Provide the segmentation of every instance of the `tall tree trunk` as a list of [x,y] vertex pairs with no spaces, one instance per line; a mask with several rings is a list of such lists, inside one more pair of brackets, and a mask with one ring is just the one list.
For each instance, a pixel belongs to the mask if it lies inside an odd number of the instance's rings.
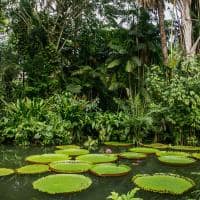
[[159,23],[160,33],[161,39],[162,53],[163,57],[163,61],[164,65],[167,65],[168,63],[168,56],[167,41],[165,29],[164,18],[164,9],[165,11],[164,5],[164,1],[162,0],[158,0],[158,9]]

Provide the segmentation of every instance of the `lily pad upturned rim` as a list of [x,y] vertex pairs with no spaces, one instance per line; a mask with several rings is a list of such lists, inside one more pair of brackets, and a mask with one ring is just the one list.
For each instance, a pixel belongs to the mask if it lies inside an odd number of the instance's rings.
[[176,150],[189,151],[200,151],[200,147],[194,146],[184,146],[178,145],[176,146],[172,146],[169,148]]
[[67,148],[69,149],[56,150],[55,153],[58,154],[64,154],[70,156],[77,156],[82,155],[89,154],[89,151],[87,149],[75,148]]
[[165,149],[169,148],[169,145],[168,144],[156,143],[153,143],[149,144],[142,144],[143,147],[146,147],[160,149]]
[[81,147],[77,145],[72,144],[70,145],[60,145],[56,146],[56,148],[61,150],[62,149],[70,149],[68,148],[72,149],[70,148],[76,149],[80,149]]
[[181,156],[161,156],[157,158],[159,159],[158,160],[163,163],[166,164],[178,166],[181,166],[193,164],[195,161],[196,163],[196,160],[192,158]]
[[137,160],[144,159],[147,157],[147,154],[134,152],[123,152],[119,154],[119,157],[127,159]]
[[104,145],[108,146],[119,147],[129,147],[133,145],[132,143],[120,142],[114,141],[110,141],[108,142],[104,142]]
[[[92,166],[92,164],[91,163],[75,160],[65,160],[67,161],[62,161],[54,162],[50,163],[49,166],[51,170],[52,171],[58,173],[70,173],[68,174],[75,173],[81,173],[89,171],[89,170]],[[66,166],[67,168],[62,168],[62,166],[64,167]],[[70,168],[71,166],[71,169],[68,168]]]
[[33,188],[40,191],[40,192],[44,192],[50,194],[65,194],[79,192],[88,188],[92,184],[92,180],[88,177],[82,175],[76,174],[58,174],[54,175],[49,175],[45,177],[43,177],[33,182]]
[[[132,180],[136,185],[138,187],[144,190],[152,192],[167,194],[177,195],[181,195],[186,192],[193,188],[196,185],[194,181],[191,179],[187,177],[177,175],[177,174],[160,173],[156,173],[152,175],[146,174],[139,174],[133,177]],[[184,189],[183,187],[183,183],[185,184]],[[155,181],[155,183],[153,186],[153,182]],[[150,181],[148,180],[149,178],[150,180]],[[179,182],[183,181],[182,182],[182,183]],[[145,182],[146,180],[146,184]]]
[[134,152],[148,154],[156,154],[154,153],[159,152],[159,150],[155,148],[140,147],[133,147],[135,148],[130,148],[129,151]]
[[[115,162],[118,158],[118,156],[117,155],[107,154],[84,154],[86,155],[81,155],[77,157],[76,156],[76,160],[78,160],[88,162],[93,164],[104,163]],[[97,159],[101,158],[100,159],[100,160]]]
[[[69,160],[71,158],[67,155],[63,154],[39,154],[37,155],[32,155],[25,158],[25,160],[31,163],[43,164],[47,164],[52,162],[57,161]],[[42,160],[45,159],[47,160]]]
[[0,177],[5,176],[11,175],[15,173],[16,172],[12,169],[8,168],[0,168]]
[[[113,163],[100,163],[102,164],[97,164],[93,166],[90,170],[91,173],[98,176],[105,177],[111,176],[115,177],[116,176],[123,176],[128,174],[131,170],[132,169],[128,166],[123,164],[118,165]],[[108,170],[107,172],[103,170]],[[110,171],[112,172],[109,172]]]
[[28,165],[21,167],[17,169],[16,170],[17,173],[20,174],[33,174],[44,173],[49,172],[49,166],[44,164],[31,164],[33,165]]
[[192,155],[190,153],[179,151],[160,151],[155,153],[157,154],[155,155],[160,156],[180,156],[189,157]]

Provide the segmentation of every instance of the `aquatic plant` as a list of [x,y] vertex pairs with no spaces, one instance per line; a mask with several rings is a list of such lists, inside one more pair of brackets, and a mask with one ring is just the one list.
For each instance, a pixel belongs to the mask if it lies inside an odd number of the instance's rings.
[[142,144],[142,146],[150,148],[162,149],[166,149],[170,147],[169,146],[168,144],[157,143],[154,143],[150,144]]
[[160,151],[155,153],[157,154],[155,155],[160,156],[182,156],[187,157],[191,156],[191,154],[186,152],[176,151]]
[[87,155],[83,155],[76,157],[76,161],[77,160],[83,161],[95,164],[99,163],[103,163],[114,162],[119,158],[115,155],[111,154],[85,154]]
[[149,175],[147,174],[141,174],[134,176],[132,180],[138,187],[147,191],[151,191],[153,192],[171,194],[176,195],[180,195],[186,192],[195,186],[195,182],[191,179],[174,174],[165,174],[160,173],[160,174]]
[[129,152],[122,152],[124,153],[120,153],[119,156],[119,157],[129,159],[143,159],[147,157],[147,155],[143,153]]
[[154,148],[139,147],[133,147],[135,148],[130,148],[129,151],[134,152],[148,154],[153,154],[157,152],[159,152],[159,150]]
[[135,188],[133,189],[129,192],[126,194],[119,195],[119,194],[115,192],[111,192],[111,195],[107,197],[107,199],[116,200],[144,200],[140,198],[136,198],[135,196],[137,192],[137,191],[141,190],[139,188]]
[[73,148],[68,148],[70,149],[56,150],[55,153],[58,154],[65,154],[71,156],[75,156],[89,154],[89,151],[85,149]]
[[86,162],[75,160],[71,160],[67,161],[61,161],[49,163],[51,164],[49,165],[51,170],[56,172],[63,173],[79,173],[86,172],[91,168],[92,164]]
[[88,188],[92,183],[91,179],[82,175],[72,174],[58,174],[56,175],[50,175],[39,179],[33,182],[33,188],[38,190],[42,192],[45,192],[49,194],[59,194],[68,193],[79,192]]
[[200,160],[200,153],[192,153],[192,157],[196,158],[196,159]]
[[125,165],[118,165],[111,163],[106,163],[102,164],[99,164],[95,165],[92,167],[91,167],[90,171],[94,174],[98,176],[122,176],[128,174],[131,170],[131,168],[129,166]]
[[46,164],[56,161],[69,160],[69,156],[64,154],[42,154],[40,155],[34,155],[26,157],[26,159],[25,160],[32,163]]
[[197,161],[195,159],[182,156],[161,156],[157,158],[159,159],[158,160],[162,162],[163,163],[173,165],[178,165],[176,166],[180,165],[180,166],[192,164],[193,163]]
[[0,177],[3,176],[5,176],[10,175],[14,173],[14,170],[13,169],[5,168],[0,168]]
[[17,169],[16,170],[18,174],[31,174],[44,173],[49,171],[49,167],[48,165],[38,164],[34,164],[32,165],[27,165]]
[[192,146],[171,146],[170,148],[175,150],[179,150],[190,151],[200,151],[200,147]]
[[81,147],[77,145],[60,145],[55,147],[58,149],[71,149],[71,148],[75,149],[75,148],[79,149]]
[[122,147],[128,147],[134,145],[132,143],[120,142],[112,141],[108,141],[110,142],[105,142],[103,143],[107,146]]

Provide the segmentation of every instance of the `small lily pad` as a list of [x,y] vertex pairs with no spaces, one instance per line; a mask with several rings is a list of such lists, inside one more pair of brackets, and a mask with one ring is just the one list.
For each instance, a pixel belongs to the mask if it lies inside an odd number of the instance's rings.
[[92,165],[90,163],[74,160],[71,160],[67,161],[62,161],[50,163],[50,165],[49,165],[51,170],[56,172],[63,173],[79,173],[86,172],[90,169]]
[[22,174],[31,174],[44,173],[49,171],[49,169],[48,165],[38,164],[32,164],[34,165],[30,165],[24,166],[22,167],[17,169],[17,171],[16,169],[17,173]]
[[76,149],[74,148],[79,149],[80,149],[80,146],[76,145],[60,145],[55,147],[58,149],[72,149],[70,148]]
[[142,175],[136,175],[132,180],[138,187],[147,191],[155,192],[160,193],[170,194],[175,195],[181,195],[189,190],[195,186],[195,184],[193,180],[188,178],[173,174],[157,174],[151,175],[146,174]]
[[120,152],[119,157],[129,159],[137,159],[135,160],[143,159],[147,157],[147,155],[143,153],[129,152],[124,152],[122,153],[121,154]]
[[161,149],[165,149],[169,148],[169,145],[160,143],[153,143],[151,144],[144,144],[141,146],[152,148]]
[[139,147],[137,147],[129,149],[129,151],[134,152],[148,154],[153,154],[157,152],[159,152],[159,150],[154,148]]
[[103,163],[114,162],[119,158],[115,155],[109,154],[85,154],[87,155],[82,155],[77,157],[76,159],[78,160],[87,162],[95,164],[99,163]]
[[155,155],[160,156],[181,156],[188,157],[192,155],[190,154],[185,152],[177,151],[160,151],[155,153],[157,154]]
[[5,168],[0,168],[0,177],[3,176],[5,176],[10,175],[14,173],[14,170],[13,169]]
[[58,154],[65,154],[71,156],[75,156],[89,154],[89,151],[85,149],[81,149],[75,148],[71,149],[73,148],[68,148],[70,149],[56,150],[55,153]]
[[180,166],[184,165],[188,165],[193,163],[197,161],[194,159],[182,156],[161,156],[157,158],[160,160],[158,161],[161,161],[163,163],[173,165],[180,165]]
[[192,146],[172,146],[169,148],[176,150],[190,151],[200,151],[200,147]]
[[113,141],[109,141],[111,142],[105,142],[104,144],[108,146],[121,147],[128,147],[134,145],[131,143],[119,142]]
[[39,155],[36,155],[28,156],[25,160],[32,163],[45,164],[52,163],[50,162],[58,161],[69,160],[69,156],[64,154],[43,154]]
[[58,174],[56,175],[50,175],[39,179],[33,182],[33,188],[45,193],[52,194],[61,194],[68,193],[79,192],[88,188],[92,183],[91,179],[82,175],[72,174]]
[[98,164],[92,167],[90,170],[92,173],[98,176],[122,176],[128,174],[131,170],[131,168],[129,166],[125,165],[118,165],[110,163],[107,163],[103,164]]

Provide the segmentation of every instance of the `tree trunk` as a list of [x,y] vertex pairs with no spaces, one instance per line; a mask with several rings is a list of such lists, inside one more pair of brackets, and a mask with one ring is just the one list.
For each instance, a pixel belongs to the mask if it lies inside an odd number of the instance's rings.
[[163,0],[158,0],[158,9],[159,23],[160,33],[161,39],[162,53],[163,57],[163,61],[164,65],[167,65],[168,63],[168,56],[167,41],[165,30],[164,17],[164,4]]

